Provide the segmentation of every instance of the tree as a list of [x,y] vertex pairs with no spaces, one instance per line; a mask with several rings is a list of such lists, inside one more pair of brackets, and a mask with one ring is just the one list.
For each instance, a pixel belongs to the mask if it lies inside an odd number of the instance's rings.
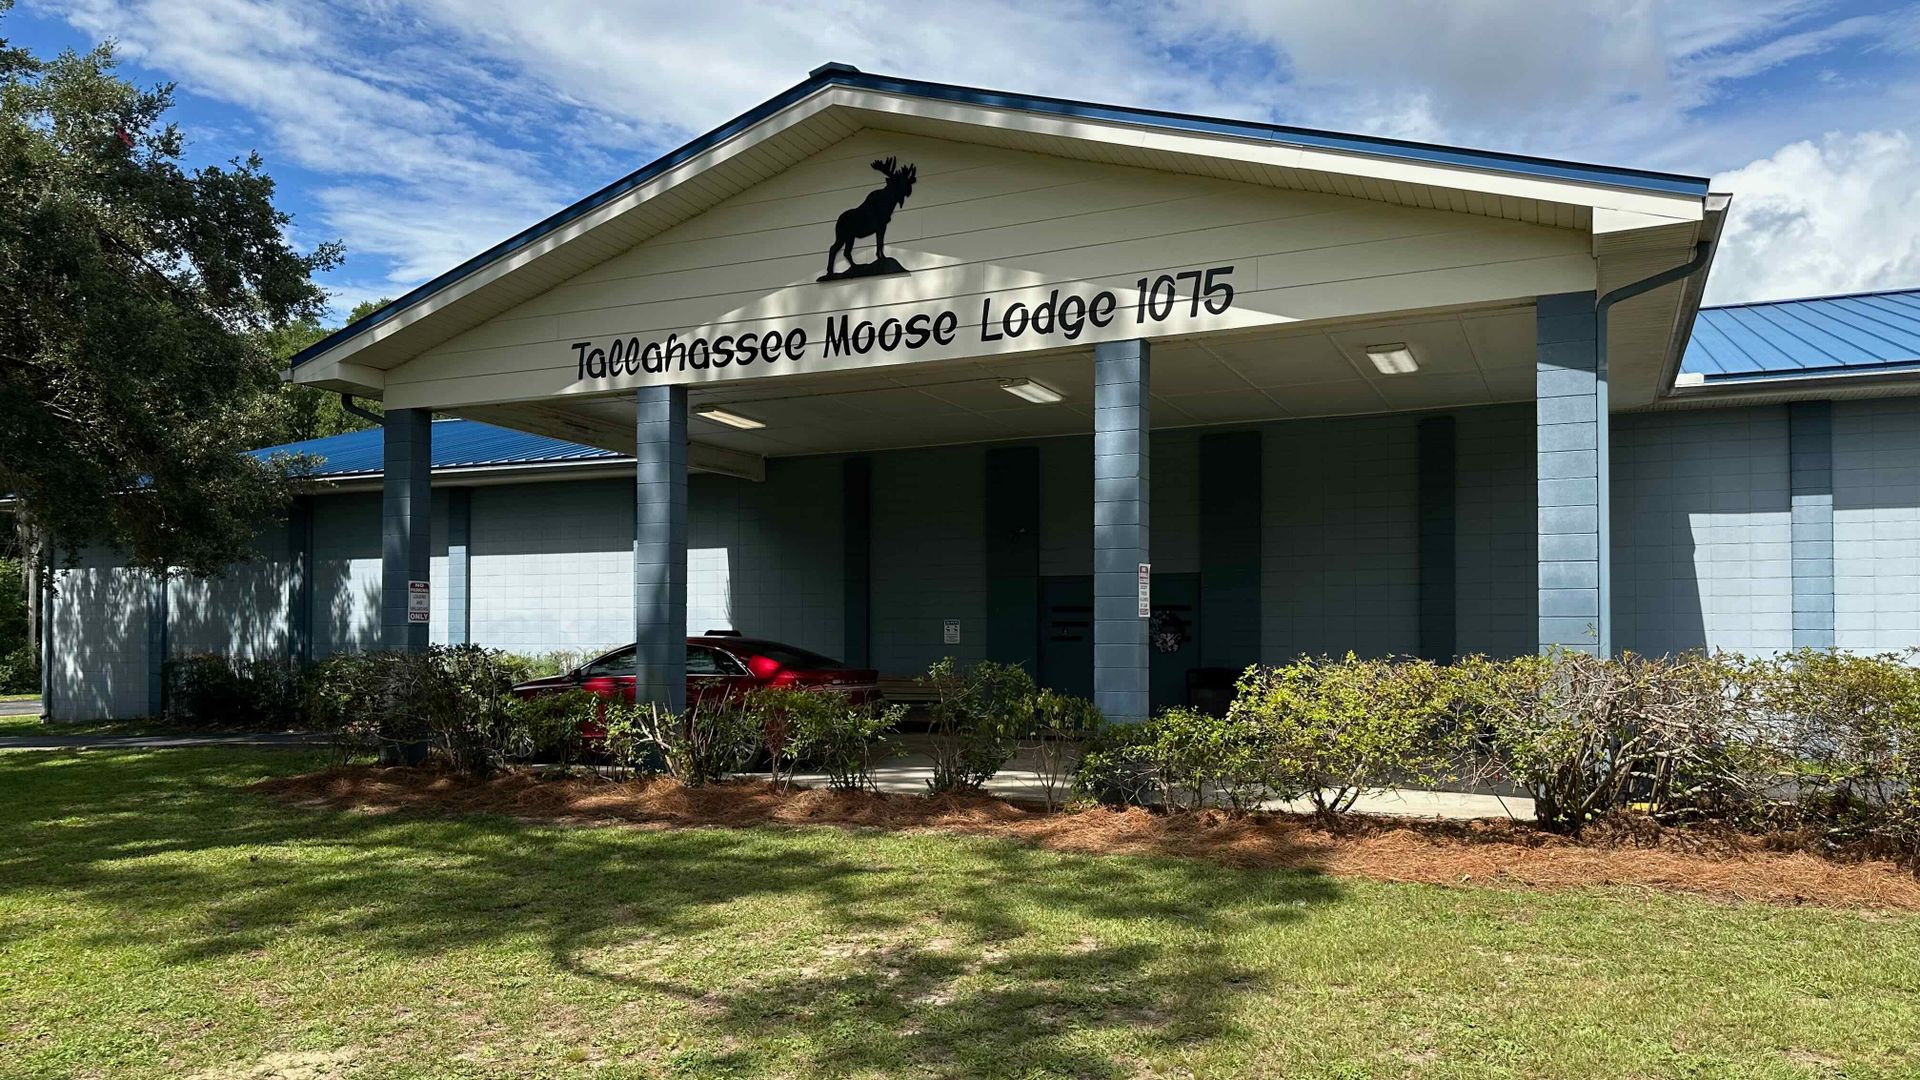
[[274,185],[256,154],[220,167],[183,168],[183,136],[162,118],[171,106],[171,86],[140,89],[117,77],[110,45],[45,61],[0,39],[0,490],[14,494],[29,525],[68,553],[91,543],[117,544],[141,567],[211,574],[244,555],[253,533],[286,505],[286,468],[248,457],[262,400],[280,395],[273,338],[302,323],[317,325],[326,299],[311,274],[338,264],[341,249],[331,242],[301,254],[285,238],[290,219],[273,205]]
[[[347,411],[337,393],[302,384],[282,382],[277,395],[261,401],[262,416],[253,425],[259,430],[256,445],[267,446],[327,437],[374,426],[371,420]],[[335,330],[311,318],[268,332],[267,347],[279,367],[286,367],[292,356]],[[389,304],[388,299],[366,301],[354,307],[346,319],[349,324]],[[378,414],[382,409],[378,402],[362,402],[363,407]]]

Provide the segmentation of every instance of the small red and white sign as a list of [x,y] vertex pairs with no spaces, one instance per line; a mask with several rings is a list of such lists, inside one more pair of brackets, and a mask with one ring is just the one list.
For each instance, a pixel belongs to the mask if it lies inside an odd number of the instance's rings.
[[409,580],[408,587],[407,621],[411,624],[424,624],[430,621],[431,604],[430,599],[430,585],[429,581]]
[[1150,597],[1151,567],[1149,563],[1140,563],[1138,567],[1138,616],[1143,619],[1151,617],[1151,601]]

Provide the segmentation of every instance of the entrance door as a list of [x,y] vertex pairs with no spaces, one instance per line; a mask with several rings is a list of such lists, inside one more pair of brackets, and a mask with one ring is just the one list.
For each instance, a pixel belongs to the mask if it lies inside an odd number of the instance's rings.
[[1062,693],[1091,698],[1093,675],[1093,588],[1091,576],[1042,577],[1040,585],[1041,645],[1038,680],[1041,685]]
[[[1152,618],[1149,624],[1149,705],[1154,711],[1187,703],[1187,673],[1200,663],[1199,575],[1195,574],[1154,574],[1151,584]],[[1091,698],[1093,685],[1093,586],[1091,576],[1064,576],[1041,579],[1041,651],[1038,682],[1060,692]]]
[[1149,704],[1154,713],[1171,706],[1188,704],[1187,677],[1190,670],[1200,665],[1200,575],[1189,573],[1154,573],[1151,583],[1151,619],[1149,625]]

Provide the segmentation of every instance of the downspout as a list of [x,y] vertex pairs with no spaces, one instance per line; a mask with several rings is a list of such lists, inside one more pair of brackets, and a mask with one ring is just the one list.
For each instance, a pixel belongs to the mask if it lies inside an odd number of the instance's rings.
[[[1611,449],[1608,366],[1608,327],[1610,310],[1616,304],[1692,276],[1708,264],[1713,252],[1713,243],[1703,241],[1696,245],[1693,255],[1687,262],[1612,290],[1597,299],[1595,310],[1597,437],[1598,448],[1597,461],[1598,497],[1605,511],[1599,535],[1598,567],[1599,591],[1602,601],[1610,606],[1612,601],[1611,486]],[[1611,611],[1601,613],[1599,647],[1601,657],[1613,656]]]
[[343,409],[350,414],[368,421],[377,426],[384,426],[384,417],[380,414],[375,413],[356,403],[354,396],[348,393],[342,392],[340,396]]

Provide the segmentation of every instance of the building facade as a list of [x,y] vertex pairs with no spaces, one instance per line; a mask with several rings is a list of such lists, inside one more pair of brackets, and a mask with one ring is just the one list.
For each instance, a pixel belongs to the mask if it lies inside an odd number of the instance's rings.
[[343,651],[465,641],[530,653],[640,643],[642,686],[673,701],[687,631],[739,629],[908,676],[941,656],[1025,663],[1044,684],[1093,696],[1112,717],[1139,718],[1248,663],[1351,650],[1366,655],[1830,647],[1878,651],[1920,645],[1920,296],[1897,293],[1699,309],[1726,203],[1697,179],[992,93],[867,75],[830,64],[792,90],[434,281],[295,358],[294,379],[387,403],[385,428],[286,448],[319,458],[307,495],[258,538],[259,557],[218,579],[153,581],[97,550],[59,574],[49,642],[49,710],[60,720],[154,712],[165,658],[204,652],[311,659]]

